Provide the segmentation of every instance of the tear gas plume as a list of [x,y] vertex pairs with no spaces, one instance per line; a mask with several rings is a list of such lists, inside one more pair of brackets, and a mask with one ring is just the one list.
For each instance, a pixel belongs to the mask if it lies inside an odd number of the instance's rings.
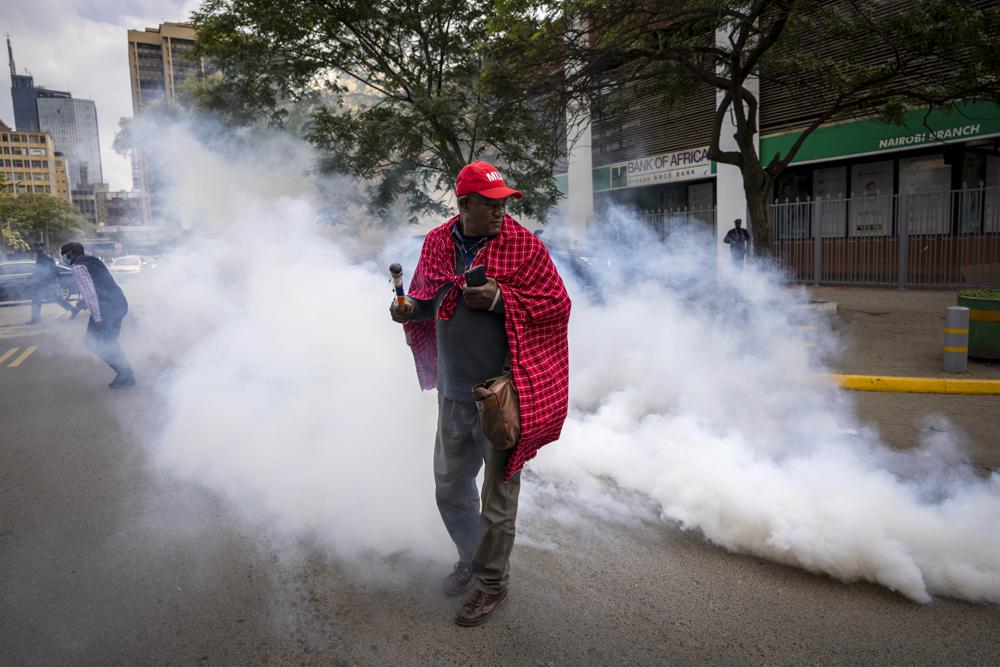
[[[1000,477],[978,478],[961,460],[958,436],[945,431],[907,451],[892,450],[854,420],[851,397],[824,382],[818,372],[837,349],[826,323],[804,306],[805,294],[762,267],[715,267],[714,245],[693,222],[661,241],[613,210],[582,251],[568,233],[548,228],[544,234],[575,300],[571,322],[571,411],[561,439],[529,464],[538,485],[571,490],[575,502],[614,508],[608,516],[625,518],[630,510],[614,502],[608,482],[652,498],[665,521],[702,532],[708,540],[733,551],[751,553],[850,581],[867,579],[924,602],[933,594],[1000,603]],[[159,384],[160,434],[149,446],[156,466],[222,496],[255,526],[292,539],[312,538],[343,559],[408,552],[418,557],[449,558],[453,552],[434,505],[431,458],[436,410],[434,393],[420,393],[402,332],[386,313],[393,294],[384,267],[396,260],[410,273],[420,244],[411,230],[370,219],[347,194],[358,190],[352,182],[307,175],[316,158],[305,145],[279,135],[226,144],[182,123],[148,132],[146,150],[164,163],[185,165],[174,178],[176,211],[189,237],[131,296],[142,312],[131,352],[151,369],[164,366]],[[379,238],[387,247],[375,262],[358,262],[346,253],[349,238]],[[819,328],[814,347],[799,330],[804,323]],[[522,522],[550,520],[528,507]]]

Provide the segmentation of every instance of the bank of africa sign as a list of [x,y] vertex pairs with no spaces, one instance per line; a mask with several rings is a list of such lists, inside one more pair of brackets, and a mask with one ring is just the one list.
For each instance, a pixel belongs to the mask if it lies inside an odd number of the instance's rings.
[[708,158],[708,147],[672,152],[610,165],[610,181],[607,185],[608,189],[631,187],[689,180],[711,176],[711,162]]

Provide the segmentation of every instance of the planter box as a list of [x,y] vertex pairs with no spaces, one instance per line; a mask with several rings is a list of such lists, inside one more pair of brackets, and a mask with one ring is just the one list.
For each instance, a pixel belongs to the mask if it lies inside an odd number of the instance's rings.
[[1000,299],[984,298],[977,298],[958,295],[958,305],[968,307],[970,311],[969,356],[988,359],[1000,359]]

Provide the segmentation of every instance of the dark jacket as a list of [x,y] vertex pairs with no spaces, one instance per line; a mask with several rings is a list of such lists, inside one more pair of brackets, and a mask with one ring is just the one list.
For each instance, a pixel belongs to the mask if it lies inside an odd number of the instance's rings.
[[94,284],[97,295],[102,317],[124,317],[128,310],[128,304],[124,294],[102,261],[96,257],[88,255],[82,255],[73,261],[73,266],[82,265],[86,267]]

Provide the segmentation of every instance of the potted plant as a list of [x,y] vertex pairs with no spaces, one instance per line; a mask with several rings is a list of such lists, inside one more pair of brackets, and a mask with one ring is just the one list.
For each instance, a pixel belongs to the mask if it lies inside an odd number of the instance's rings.
[[969,349],[969,356],[988,359],[1000,359],[1000,289],[981,289],[979,290],[962,290],[958,297],[958,305],[967,307],[970,311]]

